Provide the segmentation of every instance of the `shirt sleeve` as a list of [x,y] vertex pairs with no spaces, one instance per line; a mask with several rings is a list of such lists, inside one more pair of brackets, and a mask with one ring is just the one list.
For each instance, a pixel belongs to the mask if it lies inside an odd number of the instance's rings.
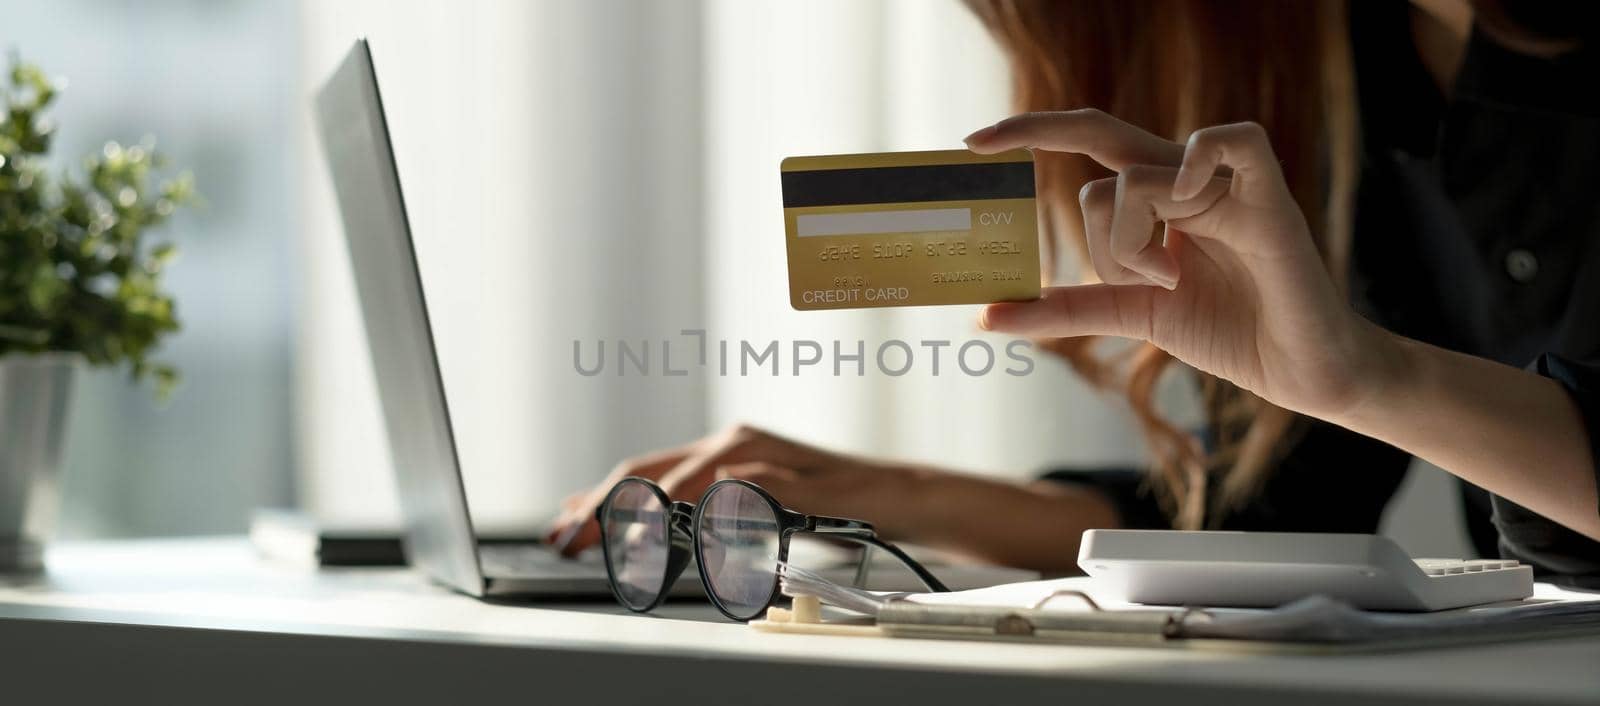
[[[1565,577],[1567,582],[1588,586],[1600,586],[1600,543],[1582,535],[1496,495],[1492,498],[1495,525],[1500,535],[1500,551],[1503,556],[1531,564],[1536,572],[1546,577]],[[1600,488],[1600,361],[1574,361],[1547,353],[1536,361],[1529,369],[1558,382],[1568,391],[1582,415],[1591,454],[1591,472],[1596,473],[1596,484]]]
[[1091,488],[1100,492],[1116,508],[1122,529],[1171,529],[1171,523],[1161,509],[1152,489],[1147,482],[1147,473],[1137,469],[1116,468],[1112,469],[1059,469],[1044,473],[1043,479],[1074,484]]
[[[1207,515],[1213,529],[1250,531],[1375,533],[1385,506],[1404,477],[1411,456],[1381,442],[1320,421],[1305,420],[1291,448],[1265,482],[1256,498],[1245,507],[1223,511],[1216,496],[1209,499]],[[1045,479],[1079,484],[1098,489],[1118,509],[1122,527],[1133,529],[1171,529],[1171,524],[1149,485],[1146,473],[1137,469],[1065,470],[1047,472]]]

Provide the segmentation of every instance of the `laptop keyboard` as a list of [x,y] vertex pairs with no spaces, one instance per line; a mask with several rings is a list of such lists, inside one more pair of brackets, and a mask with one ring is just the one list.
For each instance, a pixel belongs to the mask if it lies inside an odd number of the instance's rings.
[[561,557],[556,551],[545,545],[485,545],[479,547],[479,554],[485,575],[500,578],[604,578],[606,574],[602,558],[598,552],[587,552],[574,560]]

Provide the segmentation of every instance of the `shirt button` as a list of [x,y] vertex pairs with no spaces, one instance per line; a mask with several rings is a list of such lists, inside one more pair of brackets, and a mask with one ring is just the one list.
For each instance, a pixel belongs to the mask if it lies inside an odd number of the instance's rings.
[[1532,281],[1538,273],[1539,263],[1534,254],[1527,250],[1518,248],[1509,251],[1505,258],[1505,266],[1507,274],[1513,281],[1524,284]]

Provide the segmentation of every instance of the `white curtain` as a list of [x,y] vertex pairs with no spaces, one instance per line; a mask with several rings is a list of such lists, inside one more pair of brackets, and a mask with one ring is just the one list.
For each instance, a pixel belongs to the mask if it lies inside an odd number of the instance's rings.
[[[618,458],[744,420],[827,446],[924,460],[977,472],[1022,476],[1049,465],[1130,462],[1140,455],[1125,411],[1093,394],[1040,352],[1032,375],[968,377],[946,358],[937,378],[922,363],[902,378],[879,374],[869,355],[884,340],[1006,343],[975,331],[973,307],[855,312],[794,312],[788,306],[777,164],[785,155],[956,147],[965,133],[1006,114],[1009,83],[1002,58],[974,19],[955,0],[620,2],[305,2],[303,73],[308,91],[323,79],[355,36],[370,36],[425,280],[474,516],[490,529],[527,526],[547,516],[563,494],[600,478]],[[307,116],[300,146],[305,173],[297,392],[302,499],[321,516],[346,521],[393,522],[394,500],[369,365],[331,192]],[[614,363],[616,341],[670,343],[676,369],[696,350],[683,329],[703,329],[710,342],[779,343],[783,374],[719,375],[715,363],[666,377],[657,356],[652,375],[577,374],[572,344],[606,341]],[[788,345],[797,339],[867,345],[867,375],[833,377],[827,364],[790,376]]]

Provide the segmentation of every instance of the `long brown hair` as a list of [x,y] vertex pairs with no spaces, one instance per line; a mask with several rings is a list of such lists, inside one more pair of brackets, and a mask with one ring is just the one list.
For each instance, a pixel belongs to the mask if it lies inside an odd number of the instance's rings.
[[[1344,1],[1288,2],[1272,0],[966,0],[1008,54],[1014,80],[1014,103],[1018,112],[1096,108],[1179,143],[1200,127],[1249,120],[1264,125],[1332,276],[1343,286],[1350,247],[1351,211],[1358,157],[1355,93]],[[1153,455],[1152,485],[1176,527],[1192,529],[1215,524],[1225,512],[1253,498],[1296,426],[1294,415],[1220,379],[1197,371],[1209,428],[1206,437],[1180,429],[1154,407],[1153,393],[1172,356],[1147,343],[1108,352],[1092,338],[1044,340],[1041,346],[1064,357],[1081,374],[1098,385],[1125,393]],[[1085,182],[1110,174],[1080,155],[1040,154],[1036,156],[1047,258],[1052,263],[1057,243],[1068,243],[1088,263],[1077,192]],[[1206,512],[1212,476],[1220,481],[1215,512]]]

